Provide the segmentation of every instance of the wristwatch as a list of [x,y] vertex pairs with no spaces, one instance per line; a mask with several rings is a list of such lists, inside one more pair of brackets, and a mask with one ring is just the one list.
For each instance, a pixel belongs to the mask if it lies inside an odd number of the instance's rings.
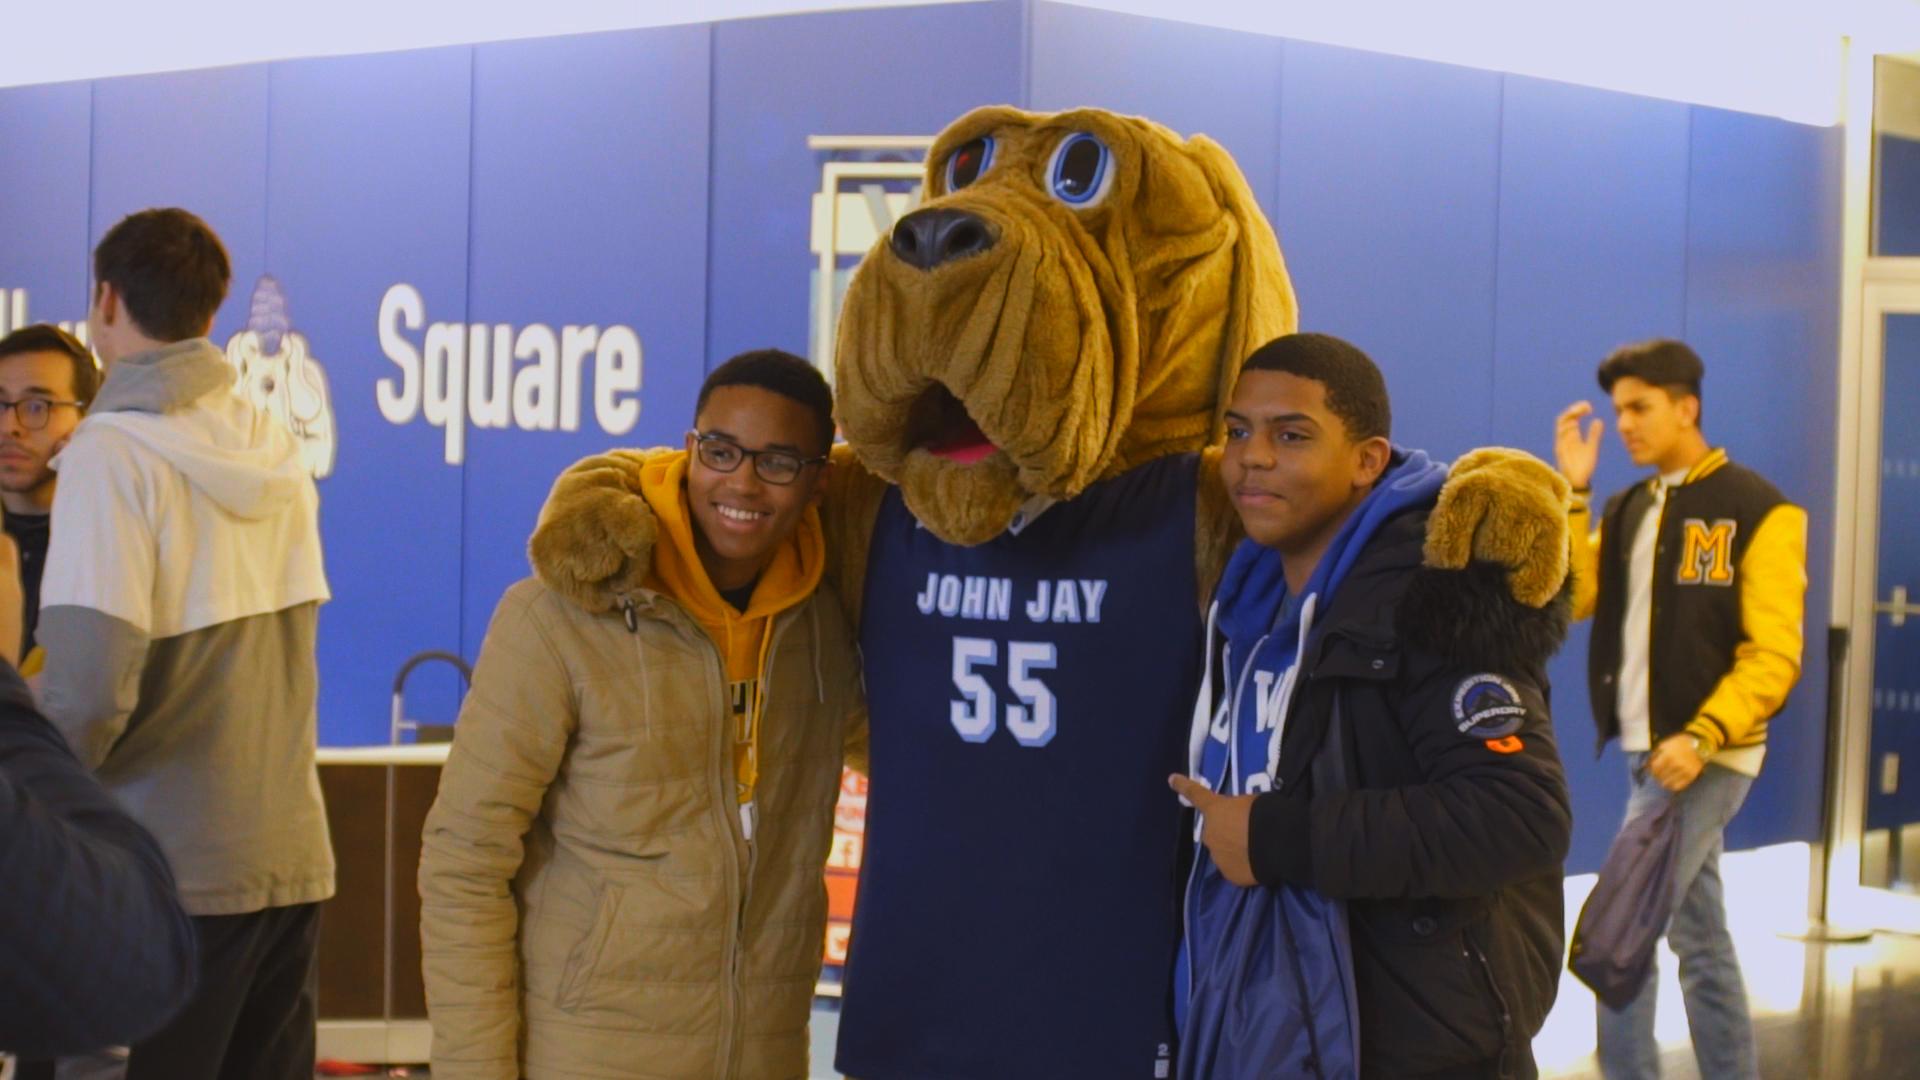
[[1708,746],[1706,740],[1695,733],[1691,737],[1697,757],[1704,763],[1711,757],[1712,751]]

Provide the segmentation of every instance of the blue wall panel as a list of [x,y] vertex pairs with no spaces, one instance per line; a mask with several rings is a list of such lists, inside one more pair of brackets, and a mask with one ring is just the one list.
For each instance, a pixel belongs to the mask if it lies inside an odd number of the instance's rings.
[[[0,290],[27,290],[27,321],[84,321],[88,300],[88,208],[91,143],[92,84],[81,82],[0,90],[0,237]],[[7,311],[0,311],[0,324],[8,321]]]
[[514,326],[546,325],[564,343],[565,327],[631,328],[642,348],[641,413],[631,430],[609,430],[597,418],[597,358],[591,351],[579,368],[577,418],[561,412],[558,430],[467,430],[467,488],[463,526],[464,652],[474,656],[491,613],[505,587],[529,572],[524,548],[554,477],[574,460],[613,447],[678,442],[703,374],[708,202],[710,28],[701,25],[481,46],[474,50],[472,197],[468,322]]
[[1283,41],[1274,38],[1042,1],[1033,7],[1030,55],[1030,108],[1043,113],[1088,106],[1149,118],[1184,136],[1206,134],[1233,154],[1270,218],[1275,216],[1273,177],[1278,166]]
[[232,264],[233,289],[215,319],[213,337],[223,343],[246,324],[251,287],[264,271],[267,167],[268,66],[249,66],[110,79],[95,84],[90,247],[115,223],[131,212],[150,207],[180,206],[196,212],[222,237]]
[[[1488,401],[1493,442],[1527,448],[1551,460],[1553,419],[1566,404],[1585,397],[1607,421],[1606,440],[1594,486],[1604,496],[1637,476],[1612,426],[1612,410],[1594,384],[1595,367],[1619,343],[1656,336],[1679,336],[1685,328],[1688,107],[1520,77],[1507,77],[1503,112],[1493,394]],[[1626,772],[1616,748],[1596,762],[1585,678],[1586,626],[1581,625],[1550,668],[1555,718],[1574,798],[1575,829],[1570,871],[1596,870],[1620,820],[1626,793]]]
[[1501,78],[1494,73],[1291,41],[1286,45],[1276,224],[1298,295],[1302,327],[1354,340],[1380,364],[1395,400],[1395,440],[1448,459],[1489,440],[1487,398],[1493,382],[1494,289],[1500,167]]
[[[462,322],[466,313],[471,48],[276,63],[272,70],[266,266],[283,287],[292,327],[304,336],[329,380],[338,447],[333,472],[320,482],[323,538],[334,599],[323,609],[320,639],[322,741],[331,744],[385,742],[393,674],[406,658],[420,649],[460,649],[462,469],[443,464],[444,433],[421,419],[398,425],[382,415],[376,385],[404,378],[382,349],[378,322],[385,294],[396,284],[411,286],[422,300],[423,322]],[[447,723],[453,716],[457,678],[444,668],[427,668],[409,682],[408,716]],[[393,327],[417,349],[426,330]]]
[[[1024,4],[1002,2],[858,11],[718,23],[713,28],[712,173],[707,366],[747,349],[777,347],[808,355],[811,197],[821,186],[821,158],[806,147],[808,135],[931,135],[974,106],[1024,102]],[[690,412],[691,397],[679,406]]]
[[1736,459],[1759,471],[1809,512],[1809,587],[1803,674],[1786,707],[1770,726],[1768,766],[1728,833],[1730,847],[1789,840],[1815,840],[1820,826],[1831,577],[1838,314],[1841,159],[1840,131],[1698,107],[1693,110],[1688,243],[1686,337],[1705,361],[1704,430]]
[[[1707,428],[1814,511],[1812,623],[1825,620],[1839,175],[1837,132],[1544,82],[1026,0],[832,13],[0,91],[0,146],[33,145],[37,154],[0,156],[0,289],[29,288],[36,317],[81,318],[90,242],[130,209],[186,204],[219,228],[235,258],[235,291],[215,327],[221,341],[243,327],[255,281],[271,272],[330,380],[338,436],[335,472],[322,482],[323,524],[337,600],[326,612],[322,647],[323,739],[338,744],[379,738],[392,668],[415,649],[454,646],[471,658],[502,588],[526,572],[524,544],[556,472],[604,447],[678,441],[704,369],[745,347],[808,348],[810,205],[824,157],[805,147],[812,134],[931,134],[974,105],[1103,106],[1216,137],[1234,153],[1276,225],[1300,294],[1304,326],[1353,338],[1381,359],[1400,406],[1396,433],[1445,456],[1489,440],[1551,454],[1551,418],[1572,399],[1599,399],[1592,369],[1614,345],[1655,335],[1689,336],[1709,361]],[[432,389],[453,390],[440,371],[475,344],[539,345],[538,327],[595,341],[554,387],[487,427],[488,388],[395,419],[375,395],[401,385],[392,339],[431,355]],[[1817,826],[1821,631],[1812,631],[1807,677],[1779,730],[1767,777],[1731,835],[1737,845],[1810,837]],[[1554,665],[1556,714],[1576,801],[1575,870],[1596,866],[1618,821],[1625,785],[1617,754],[1592,760],[1581,629]],[[629,369],[623,346],[599,359],[621,326],[639,342],[639,412],[596,409],[600,380]],[[402,282],[418,290],[423,324],[380,339],[381,299]],[[1613,491],[1635,476],[1610,424],[1597,489]],[[426,684],[411,711],[438,720],[451,709],[451,685]],[[509,381],[541,366],[525,355],[505,365]]]

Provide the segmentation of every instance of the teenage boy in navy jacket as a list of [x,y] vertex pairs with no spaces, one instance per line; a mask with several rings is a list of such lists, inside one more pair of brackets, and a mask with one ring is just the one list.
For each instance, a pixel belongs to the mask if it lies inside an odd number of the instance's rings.
[[[1193,773],[1171,782],[1200,811],[1203,843],[1189,889],[1181,994],[1181,1077],[1533,1077],[1531,1042],[1554,999],[1563,944],[1562,864],[1570,838],[1570,804],[1548,712],[1544,664],[1565,635],[1566,592],[1533,608],[1514,599],[1499,565],[1472,561],[1457,571],[1427,566],[1422,544],[1448,470],[1389,441],[1390,407],[1382,375],[1360,349],[1327,335],[1297,334],[1272,341],[1248,359],[1229,406],[1223,473],[1248,535],[1225,571],[1210,619],[1208,681],[1195,715]],[[1536,463],[1461,461],[1453,470],[1543,468]],[[1434,545],[1470,544],[1472,538],[1433,537]]]

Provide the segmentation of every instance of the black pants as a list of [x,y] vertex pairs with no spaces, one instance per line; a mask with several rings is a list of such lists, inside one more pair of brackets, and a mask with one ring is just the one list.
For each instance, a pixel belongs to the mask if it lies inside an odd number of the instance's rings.
[[127,1080],[313,1080],[315,1060],[318,904],[305,904],[231,916],[195,917],[200,966],[198,987],[189,1004],[165,1028],[131,1047]]

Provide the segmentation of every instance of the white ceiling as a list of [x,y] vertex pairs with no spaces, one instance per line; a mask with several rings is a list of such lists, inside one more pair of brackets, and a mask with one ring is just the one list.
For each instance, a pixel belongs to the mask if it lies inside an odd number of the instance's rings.
[[[1087,6],[1362,48],[1824,123],[1839,117],[1843,35],[1865,36],[1879,52],[1920,49],[1920,4],[1913,0],[1266,0],[1076,0]],[[99,0],[73,9],[45,0],[3,0],[0,11],[0,87],[308,56],[348,54],[840,8],[899,6],[895,0],[516,0],[329,0],[325,3],[275,3],[270,0]]]

